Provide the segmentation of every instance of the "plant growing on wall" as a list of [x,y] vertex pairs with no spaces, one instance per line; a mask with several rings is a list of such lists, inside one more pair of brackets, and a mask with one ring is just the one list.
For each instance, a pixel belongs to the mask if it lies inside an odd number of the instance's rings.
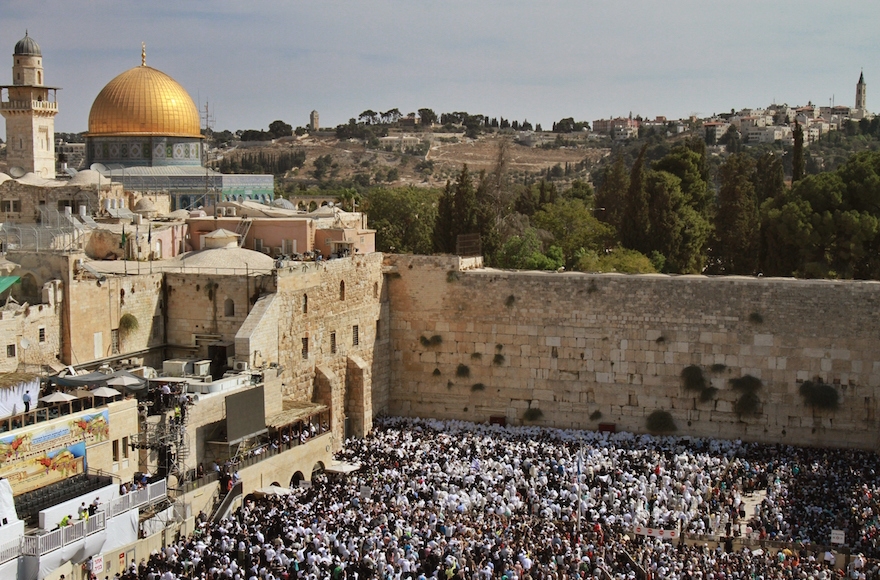
[[602,416],[602,412],[600,410],[596,410],[590,414],[589,417],[590,420],[595,421],[601,419]]
[[126,334],[130,333],[138,329],[139,323],[137,319],[133,314],[129,313],[125,313],[120,317],[119,322],[119,329],[121,333]]
[[689,365],[682,370],[680,375],[684,389],[687,391],[692,391],[701,392],[706,389],[707,385],[703,371],[698,365]]
[[482,383],[477,383],[472,385],[471,390],[474,391],[481,391],[485,390],[485,385]]
[[510,295],[506,298],[505,302],[505,306],[509,308],[513,306],[515,302],[516,299],[514,295]]
[[817,379],[813,381],[806,381],[801,384],[799,391],[803,399],[805,405],[817,409],[822,409],[834,411],[838,409],[840,400],[839,393],[833,386]]
[[527,421],[537,421],[543,417],[543,413],[540,408],[531,408],[526,409],[522,418]]
[[749,314],[748,321],[755,324],[761,324],[764,322],[763,315],[759,312],[753,312]]
[[660,410],[654,410],[646,419],[646,427],[649,432],[654,433],[670,433],[676,431],[677,427],[671,415],[668,411]]
[[442,336],[438,335],[434,335],[429,338],[422,334],[419,339],[422,346],[426,347],[436,346],[442,343]]
[[496,366],[500,366],[501,365],[505,362],[505,358],[503,354],[499,353],[496,353],[493,358],[493,362]]
[[729,382],[733,389],[741,393],[734,405],[734,410],[739,417],[757,415],[760,408],[761,402],[756,392],[761,389],[763,385],[761,380],[751,375],[745,375],[741,377],[730,379]]
[[433,375],[436,376],[440,376],[441,374],[441,372],[439,368],[435,368],[433,372]]
[[470,377],[470,370],[468,366],[460,363],[456,370],[456,377]]

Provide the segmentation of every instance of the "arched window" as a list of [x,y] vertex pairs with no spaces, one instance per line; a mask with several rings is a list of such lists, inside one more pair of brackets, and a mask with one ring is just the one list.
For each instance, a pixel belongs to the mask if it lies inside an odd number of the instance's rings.
[[224,315],[227,317],[233,317],[235,314],[235,307],[234,302],[231,298],[227,298],[224,303]]
[[305,314],[308,312],[308,298],[307,294],[303,294],[302,299],[302,313]]
[[340,301],[344,301],[345,299],[345,285],[344,281],[340,281]]
[[[37,73],[37,76],[38,84],[42,84],[42,74],[39,70]],[[41,98],[40,100],[42,100]]]

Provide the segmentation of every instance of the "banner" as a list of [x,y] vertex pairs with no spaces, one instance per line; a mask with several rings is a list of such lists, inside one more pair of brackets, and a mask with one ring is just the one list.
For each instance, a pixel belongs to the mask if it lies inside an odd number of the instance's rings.
[[663,539],[673,540],[679,537],[678,530],[674,529],[672,530],[668,530],[653,528],[648,528],[641,526],[636,526],[634,529],[634,533],[638,535],[648,536]]
[[9,480],[15,496],[30,491],[84,472],[87,468],[86,446],[106,440],[109,436],[109,414],[106,409],[98,412],[93,410],[64,417],[54,421],[18,430],[12,435],[0,438],[0,476]]

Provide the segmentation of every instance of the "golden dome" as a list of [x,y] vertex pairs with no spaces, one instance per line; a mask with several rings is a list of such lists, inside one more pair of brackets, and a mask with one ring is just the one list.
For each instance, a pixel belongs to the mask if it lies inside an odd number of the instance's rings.
[[168,75],[150,67],[142,65],[122,73],[108,83],[95,99],[90,112],[88,124],[89,136],[142,135],[153,135],[201,138],[200,119],[197,107],[184,88]]

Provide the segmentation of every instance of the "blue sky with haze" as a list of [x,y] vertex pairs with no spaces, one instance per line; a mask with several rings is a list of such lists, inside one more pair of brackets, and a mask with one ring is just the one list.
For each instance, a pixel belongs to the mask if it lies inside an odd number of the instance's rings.
[[0,84],[11,84],[12,49],[27,29],[43,49],[46,84],[60,86],[57,131],[85,131],[91,102],[111,78],[140,63],[141,41],[147,43],[147,64],[172,76],[202,105],[209,99],[217,129],[264,129],[276,118],[296,126],[307,124],[309,111],[318,109],[322,126],[335,126],[367,109],[382,111],[397,107],[405,114],[425,106],[439,112],[462,111],[541,123],[546,127],[564,116],[587,121],[630,113],[675,118],[785,102],[853,105],[856,81],[862,68],[868,85],[868,108],[880,111],[880,34],[880,1],[822,1],[604,0],[548,0],[541,2],[510,0],[234,1],[112,1],[0,0]]

